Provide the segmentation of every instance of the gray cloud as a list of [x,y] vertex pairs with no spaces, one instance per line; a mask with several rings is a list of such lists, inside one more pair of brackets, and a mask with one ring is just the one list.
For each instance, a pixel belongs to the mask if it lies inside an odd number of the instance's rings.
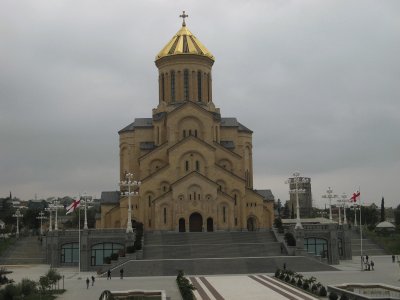
[[400,172],[400,107],[399,100],[400,4],[396,1],[212,1],[178,1],[173,4],[155,0],[146,2],[100,1],[1,1],[0,6],[0,125],[0,191],[5,197],[11,189],[14,195],[29,200],[36,192],[39,197],[73,195],[84,191],[99,195],[101,191],[118,188],[118,131],[137,117],[148,117],[157,103],[157,72],[154,62],[155,55],[180,27],[178,16],[183,8],[189,13],[188,28],[215,54],[216,62],[213,70],[214,100],[224,116],[234,116],[253,130],[255,182],[257,188],[271,188],[277,197],[288,199],[285,180],[295,169],[312,178],[315,203],[323,205],[320,195],[331,185],[338,192],[351,192],[360,185],[366,202],[378,202],[383,194],[389,206],[400,204],[398,194],[395,190]]

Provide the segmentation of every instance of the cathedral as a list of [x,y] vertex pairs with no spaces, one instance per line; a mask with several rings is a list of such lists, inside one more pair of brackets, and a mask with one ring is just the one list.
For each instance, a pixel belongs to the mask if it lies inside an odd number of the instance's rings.
[[[252,131],[233,117],[222,117],[220,110],[213,102],[212,69],[215,59],[211,52],[192,34],[184,22],[187,15],[183,14],[182,27],[156,56],[155,62],[158,72],[159,99],[157,107],[153,109],[151,118],[135,118],[134,122],[119,131],[120,167],[120,181],[125,180],[126,174],[133,173],[133,178],[141,183],[135,195],[131,196],[131,221],[142,222],[145,231],[202,232],[207,231],[247,231],[264,230],[271,227],[274,219],[274,200],[270,190],[253,190],[253,180]],[[129,197],[117,193],[101,201],[101,216],[96,224],[96,228],[127,228]]]

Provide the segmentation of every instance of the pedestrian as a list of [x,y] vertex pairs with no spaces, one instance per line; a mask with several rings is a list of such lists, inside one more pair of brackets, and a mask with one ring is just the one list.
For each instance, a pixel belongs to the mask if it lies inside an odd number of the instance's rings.
[[124,271],[122,267],[120,270],[120,279],[123,279],[123,275]]
[[283,266],[283,270],[286,270],[286,263],[284,263]]
[[392,263],[395,263],[395,255],[392,255]]
[[87,289],[89,288],[89,283],[90,281],[88,277],[87,277],[86,281]]
[[365,258],[367,263],[368,263],[369,258],[367,254]]
[[111,272],[110,268],[107,272],[107,280],[110,279],[111,281]]
[[363,265],[364,263],[364,256],[361,256],[361,261]]
[[374,263],[371,259],[371,264],[370,262],[372,270],[374,270]]
[[92,286],[93,286],[95,281],[95,277],[93,275],[91,276],[92,282]]
[[371,267],[370,263],[367,263],[367,269],[369,272]]

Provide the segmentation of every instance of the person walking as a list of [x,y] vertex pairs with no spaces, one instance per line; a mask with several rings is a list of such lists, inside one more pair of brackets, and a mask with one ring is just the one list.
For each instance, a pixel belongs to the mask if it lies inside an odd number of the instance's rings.
[[371,260],[370,264],[372,269],[373,271],[374,269],[374,263],[372,259]]
[[92,274],[91,278],[92,280],[92,286],[94,286],[95,278]]
[[392,255],[392,263],[395,263],[395,255]]
[[86,282],[87,288],[88,290],[89,286],[90,281],[88,277],[87,276]]
[[110,268],[107,272],[107,280],[110,279],[111,281],[111,272]]
[[123,279],[123,275],[124,271],[122,267],[120,270],[120,279]]
[[286,270],[286,263],[284,263],[283,266],[283,270]]

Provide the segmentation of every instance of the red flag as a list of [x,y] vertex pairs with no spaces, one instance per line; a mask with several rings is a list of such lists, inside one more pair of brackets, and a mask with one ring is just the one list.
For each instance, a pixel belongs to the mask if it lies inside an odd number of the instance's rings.
[[358,197],[360,197],[360,192],[358,191],[354,193],[353,193],[352,197],[350,199],[354,202],[356,202]]
[[73,202],[65,209],[67,210],[66,214],[72,213],[76,209],[80,206],[80,199],[76,199],[78,200],[73,200]]

